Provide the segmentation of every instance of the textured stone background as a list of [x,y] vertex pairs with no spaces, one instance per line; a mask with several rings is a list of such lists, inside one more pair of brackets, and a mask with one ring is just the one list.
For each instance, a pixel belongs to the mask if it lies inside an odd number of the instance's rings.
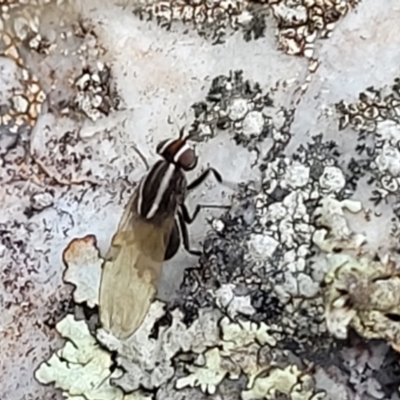
[[[265,24],[262,37],[245,41],[241,27],[235,31],[227,27],[223,43],[213,43],[214,22],[204,28],[206,35],[200,35],[191,23],[174,22],[169,30],[135,14],[132,10],[149,6],[129,3],[122,6],[110,2],[89,0],[83,3],[27,5],[1,0],[0,75],[1,120],[0,131],[0,257],[0,346],[1,350],[0,396],[1,400],[55,399],[63,396],[51,386],[42,386],[34,379],[33,371],[64,343],[54,329],[56,323],[72,310],[71,287],[63,282],[63,252],[72,239],[94,234],[101,254],[105,252],[125,204],[137,181],[146,169],[138,150],[150,165],[155,159],[155,143],[176,134],[181,125],[190,126],[194,119],[192,104],[204,100],[215,77],[243,70],[243,79],[258,83],[264,93],[270,92],[274,102],[271,116],[278,127],[282,121],[280,107],[293,112],[290,128],[291,138],[283,153],[290,156],[302,144],[311,143],[311,137],[323,133],[323,140],[335,140],[341,155],[337,164],[348,180],[352,173],[348,163],[352,156],[356,158],[357,132],[353,123],[339,131],[335,105],[340,102],[357,103],[359,93],[372,86],[377,89],[391,86],[400,73],[400,3],[395,0],[376,1],[364,0],[340,19],[330,38],[316,40],[311,60],[301,55],[289,55],[279,49],[276,33],[282,29],[267,2],[243,2],[244,7],[253,7]],[[328,378],[320,376],[319,387],[328,391],[332,399],[397,398],[398,378],[378,380],[384,387],[376,397],[362,386],[362,374],[372,375],[360,366],[357,352],[376,356],[385,377],[398,371],[398,355],[383,342],[360,342],[357,337],[349,346],[348,370],[338,367]],[[231,127],[196,145],[200,161],[198,170],[190,174],[189,179],[198,174],[202,167],[213,165],[229,182],[246,183],[253,179],[259,189],[262,176],[259,168],[274,142],[270,137],[260,144],[260,159],[250,147],[258,145],[254,138],[245,146],[234,141]],[[397,229],[398,220],[391,221],[398,198],[398,191],[376,207],[370,199],[373,189],[362,176],[350,196],[373,210],[368,224],[363,217],[353,217],[351,228],[367,236],[369,250],[385,253],[398,242],[398,235],[389,231]],[[181,251],[164,269],[159,295],[160,299],[172,301],[182,279],[184,269],[196,266],[198,260]],[[98,60],[110,68],[110,77],[99,84],[102,104],[96,112],[95,100],[77,99],[79,87],[72,82],[87,71],[100,67],[100,75],[106,73]],[[228,204],[235,191],[218,185],[210,178],[205,186],[189,197],[188,204],[192,209],[197,202]],[[205,217],[201,216],[191,228],[191,241],[199,247],[212,227]],[[396,176],[396,165],[385,169]],[[382,179],[384,168],[373,175]],[[206,217],[222,213],[204,211]],[[396,149],[398,145],[393,138],[389,145]],[[315,73],[311,65],[316,62],[320,63]],[[382,363],[391,367],[385,373]]]

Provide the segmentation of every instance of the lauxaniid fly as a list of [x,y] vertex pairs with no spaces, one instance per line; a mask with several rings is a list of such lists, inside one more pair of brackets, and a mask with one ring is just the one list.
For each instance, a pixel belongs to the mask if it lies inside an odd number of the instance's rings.
[[182,240],[185,248],[191,254],[200,255],[200,251],[190,250],[186,223],[192,222],[202,207],[197,206],[191,218],[184,204],[187,192],[201,184],[210,172],[214,174],[217,181],[222,182],[220,174],[212,168],[205,170],[195,181],[188,185],[184,172],[192,170],[197,166],[197,158],[194,150],[190,148],[181,130],[180,138],[162,141],[157,147],[157,153],[162,156],[142,179],[137,189],[133,194],[126,207],[105,259],[103,267],[100,287],[99,304],[100,321],[103,328],[120,339],[125,339],[132,335],[141,325],[148,311],[155,294],[164,261],[171,259],[177,252]]

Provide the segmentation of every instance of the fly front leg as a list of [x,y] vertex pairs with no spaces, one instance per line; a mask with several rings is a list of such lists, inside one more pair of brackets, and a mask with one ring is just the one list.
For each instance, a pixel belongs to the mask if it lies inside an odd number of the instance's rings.
[[192,215],[191,217],[185,203],[180,206],[184,222],[187,224],[191,224],[196,218],[199,212],[203,209],[209,208],[222,209],[230,209],[231,206],[225,205],[212,205],[200,204],[196,205],[195,210]]
[[215,169],[210,167],[206,169],[203,173],[191,183],[187,185],[187,190],[190,191],[194,189],[203,183],[210,173],[212,173],[217,181],[219,183],[231,189],[232,190],[236,190],[238,189],[238,185],[236,183],[229,181],[223,179],[221,174]]
[[219,183],[223,182],[221,174],[216,170],[213,168],[207,168],[203,173],[190,184],[187,186],[187,190],[189,191],[197,187],[202,183],[203,183],[210,173],[214,173],[213,174],[215,178]]
[[[219,205],[196,205],[195,210],[192,216],[190,216],[186,206],[182,203],[181,209],[184,220],[185,223],[190,224],[194,221],[201,209],[206,208],[212,208],[229,209],[231,206]],[[197,187],[202,183],[203,183],[210,173],[212,173],[217,181],[222,184],[224,183],[221,175],[218,171],[213,168],[207,168],[203,173],[190,184],[186,187],[188,191],[192,190]]]

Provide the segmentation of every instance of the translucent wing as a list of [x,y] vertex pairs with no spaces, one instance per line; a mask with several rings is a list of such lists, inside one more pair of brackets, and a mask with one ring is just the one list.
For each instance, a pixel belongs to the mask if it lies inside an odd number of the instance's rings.
[[174,227],[174,220],[173,215],[157,225],[139,218],[136,212],[136,199],[133,195],[124,212],[117,231],[114,236],[103,267],[100,289],[99,304],[100,320],[103,328],[121,339],[127,338],[137,330],[144,320],[156,291],[157,284],[162,271],[162,265],[165,258],[167,245]]

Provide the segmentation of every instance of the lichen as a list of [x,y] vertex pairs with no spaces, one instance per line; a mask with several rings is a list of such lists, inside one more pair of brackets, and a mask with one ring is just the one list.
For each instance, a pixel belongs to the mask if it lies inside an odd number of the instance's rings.
[[268,115],[276,110],[272,108],[273,103],[269,92],[264,93],[258,83],[252,82],[243,78],[243,71],[232,71],[228,76],[222,75],[218,76],[213,79],[207,95],[205,101],[200,101],[192,105],[194,112],[194,120],[191,126],[190,133],[203,137],[213,137],[220,130],[229,130],[234,139],[237,143],[249,148],[249,150],[255,150],[257,144],[269,137],[273,137],[275,132],[272,122],[272,115]]
[[[316,388],[310,364],[324,370],[324,358],[338,356],[332,350],[339,344],[332,335],[344,339],[352,326],[364,338],[385,339],[398,351],[397,324],[397,273],[392,263],[342,255],[328,255],[335,263],[333,276],[324,277],[325,270],[314,258],[324,252],[358,250],[364,242],[364,236],[351,230],[344,211],[362,212],[361,203],[350,199],[354,193],[356,183],[342,164],[336,143],[323,141],[321,136],[315,136],[291,155],[285,150],[296,133],[291,130],[295,110],[282,107],[271,96],[277,89],[264,89],[264,85],[244,79],[241,71],[215,77],[205,100],[195,104],[191,133],[212,138],[224,130],[236,143],[257,154],[256,164],[262,175],[261,185],[246,184],[235,193],[233,210],[214,220],[204,243],[204,253],[196,267],[188,269],[176,301],[154,301],[144,324],[130,340],[121,342],[99,330],[91,335],[84,321],[76,322],[70,314],[56,327],[68,341],[36,374],[43,383],[55,382],[68,398],[121,399],[145,398],[138,389],[143,387],[167,398],[182,398],[186,387],[199,388],[209,396],[225,397],[219,392],[226,382],[245,379],[247,386],[242,399],[287,397],[293,400],[323,398]],[[259,37],[264,33],[266,11],[271,9],[278,24],[278,46],[288,54],[302,55],[314,61],[314,44],[319,37],[328,37],[335,26],[358,1],[332,1],[205,2],[163,2],[140,5],[140,12],[150,14],[169,27],[172,21],[190,19],[200,31],[211,33],[218,42],[229,23]],[[79,143],[85,133],[74,129],[59,133],[47,128],[30,144],[30,155],[35,156],[37,181],[69,187],[73,182],[98,187],[100,181],[113,182],[127,176],[133,168],[121,161],[131,151],[124,137],[118,147],[119,127],[86,137],[85,150]],[[364,167],[370,165],[383,197],[397,195],[399,183],[397,97],[393,94],[390,106],[362,106],[366,123],[352,116],[351,122],[360,126],[361,145],[369,151]],[[73,77],[73,93],[67,101],[93,122],[117,109],[108,66],[101,62],[79,70]],[[93,237],[73,240],[63,254],[67,269],[64,279],[75,285],[74,302],[96,306],[101,260]],[[13,135],[20,128],[13,118],[22,114],[30,127],[35,124],[40,101],[22,89],[11,99],[9,112],[0,121]],[[28,40],[30,50],[42,54],[52,52],[54,47],[37,30],[36,23],[18,19],[13,29],[20,40]],[[6,56],[15,61],[25,77],[23,88],[32,80],[31,92],[40,93],[42,89],[20,59],[18,47],[12,45],[6,33]],[[11,234],[12,226],[8,223],[2,235],[2,251],[7,250],[24,266],[23,248]],[[58,197],[36,195],[31,200],[31,209],[36,212],[52,208]],[[21,280],[7,264],[5,284],[19,287]],[[369,128],[374,130],[376,147],[369,149],[365,143]],[[324,304],[322,282],[328,285],[328,302]],[[104,347],[115,353],[116,371],[109,354]],[[13,165],[16,159],[8,155],[4,162]],[[115,164],[104,162],[104,154],[108,154]],[[61,114],[70,115],[60,102]],[[7,141],[4,155],[11,147]],[[109,176],[111,167],[118,172]],[[137,391],[133,396],[122,392]],[[392,294],[384,298],[385,289]]]
[[206,351],[204,355],[200,355],[193,363],[193,365],[189,365],[186,367],[190,375],[177,379],[176,387],[178,390],[187,386],[198,387],[204,392],[210,394],[215,394],[217,387],[226,376],[230,379],[238,379],[240,375],[240,371],[234,363],[227,357],[225,359],[218,348],[213,348]]
[[234,380],[238,380],[242,372],[248,381],[248,387],[252,388],[256,378],[266,367],[260,359],[260,351],[263,346],[268,345],[272,347],[276,344],[276,340],[268,333],[269,327],[262,323],[258,324],[247,321],[239,321],[235,323],[231,322],[226,316],[218,322],[222,332],[221,340],[219,347],[215,347],[208,350],[195,361],[194,365],[185,365],[185,368],[190,374],[177,380],[176,384],[177,390],[189,386],[194,387],[199,386],[203,392],[212,394],[215,393],[217,387],[225,377]]
[[251,300],[250,296],[239,296],[234,294],[235,285],[229,284],[225,285],[225,284],[215,291],[210,291],[210,293],[215,299],[216,304],[219,309],[223,310],[224,314],[228,315],[230,319],[234,320],[237,316],[242,315],[252,315],[255,311],[251,304]]
[[[34,374],[39,381],[60,388],[65,398],[76,400],[203,399],[273,399],[312,400],[323,398],[319,370],[348,388],[334,395],[365,398],[391,398],[398,385],[398,356],[386,350],[385,341],[400,352],[398,323],[399,283],[396,262],[390,259],[379,260],[361,255],[327,254],[321,252],[360,250],[365,238],[351,229],[345,210],[362,214],[361,204],[354,195],[358,180],[366,177],[374,203],[394,199],[394,212],[399,218],[400,152],[400,101],[398,80],[391,88],[366,90],[356,105],[339,106],[341,128],[347,124],[358,132],[358,158],[346,166],[336,144],[316,135],[293,153],[288,147],[300,135],[291,128],[294,118],[308,124],[296,100],[284,98],[280,105],[280,90],[289,83],[281,80],[272,87],[268,70],[268,84],[248,81],[240,72],[216,76],[205,99],[195,104],[191,132],[210,139],[222,133],[257,156],[254,165],[262,175],[261,182],[243,184],[233,197],[234,208],[214,221],[204,241],[204,253],[196,267],[188,268],[176,301],[154,302],[142,328],[128,342],[120,342],[94,329],[101,262],[94,235],[72,240],[70,236],[104,229],[98,221],[116,205],[137,180],[136,133],[151,127],[135,119],[133,137],[111,118],[120,109],[118,94],[112,84],[122,55],[132,53],[132,43],[123,36],[124,48],[117,30],[103,31],[115,48],[103,48],[96,24],[105,29],[114,16],[106,15],[106,23],[100,22],[108,1],[88,6],[91,18],[75,17],[71,26],[64,23],[66,0],[2,0],[0,14],[0,52],[9,62],[1,81],[20,81],[11,85],[0,105],[0,185],[5,188],[4,222],[0,223],[0,254],[2,258],[0,302],[3,308],[1,334],[6,362],[5,379],[20,388],[11,397],[49,397],[30,393],[22,379],[7,379],[16,357],[23,366],[19,374],[29,372],[45,347],[49,352],[57,330],[66,341]],[[309,59],[308,72],[314,72],[319,66],[317,40],[330,37],[337,24],[360,3],[356,0],[217,0],[175,0],[167,1],[134,1],[135,16],[153,18],[167,29],[180,20],[214,43],[222,43],[227,34],[239,31],[246,41],[263,37],[274,24],[278,48],[284,53]],[[129,74],[156,60],[159,49],[151,45],[141,54],[142,37],[134,37],[134,67],[124,64]],[[173,79],[183,75],[202,80],[206,73],[184,68],[173,60]],[[58,9],[51,19],[52,34],[47,35],[42,13],[45,6]],[[66,267],[64,281],[74,284],[74,291],[61,280],[60,246],[70,240],[63,254]],[[155,115],[163,118],[156,101],[160,94],[147,89]],[[365,339],[380,339],[379,344],[353,341],[350,327]],[[334,264],[327,276],[320,259],[326,257]],[[82,311],[95,317],[89,323],[75,318]],[[269,57],[268,38],[256,45]],[[304,92],[311,80],[310,74],[296,91]],[[150,83],[164,90],[156,79],[160,74],[154,74]],[[179,92],[171,85],[167,100]],[[392,236],[400,237],[398,220]],[[146,99],[134,97],[134,108]],[[294,70],[294,77],[304,76],[300,70]],[[138,387],[153,391],[147,396]],[[228,65],[222,62],[217,69],[222,70]],[[224,48],[218,48],[223,61]]]
[[[199,354],[204,352],[206,348],[217,345],[219,341],[218,328],[218,312],[203,310],[193,325],[187,328],[182,321],[184,315],[178,310],[173,310],[168,317],[165,313],[165,304],[159,301],[154,301],[143,323],[133,336],[125,341],[120,341],[100,328],[97,336],[101,343],[111,350],[117,352],[116,363],[126,371],[122,377],[115,380],[115,384],[127,392],[143,387],[150,390],[161,386],[174,376],[175,371],[172,360],[179,352],[193,352]],[[171,323],[160,324],[156,321],[162,321],[163,318]]]
[[262,377],[258,377],[255,381],[254,386],[251,390],[245,391],[242,395],[242,400],[269,399],[275,399],[277,395],[282,394],[286,395],[289,400],[321,400],[325,399],[325,393],[316,393],[312,377],[308,374],[300,370],[294,365],[290,365],[283,369],[274,367],[265,372]]
[[[320,286],[324,276],[312,262],[313,253],[320,250],[315,244],[313,238],[325,232],[318,244],[327,250],[331,248],[330,237],[333,243],[352,239],[358,247],[362,237],[350,231],[343,209],[347,207],[357,212],[360,204],[347,199],[352,193],[347,183],[347,177],[338,164],[339,152],[334,142],[323,142],[321,135],[316,136],[305,146],[300,146],[291,158],[283,154],[291,138],[290,128],[291,112],[283,113],[284,119],[276,119],[276,107],[256,83],[245,81],[239,71],[214,79],[205,102],[196,104],[194,130],[205,133],[204,125],[210,127],[211,134],[217,134],[219,129],[229,129],[236,142],[254,151],[268,139],[271,144],[263,159],[258,161],[262,174],[262,190],[250,185],[242,187],[236,195],[236,207],[221,217],[214,225],[216,231],[209,235],[204,244],[204,257],[200,261],[200,267],[186,272],[181,291],[182,302],[176,302],[190,321],[196,319],[196,310],[206,306],[212,306],[231,316],[230,305],[244,303],[248,299],[245,312],[233,312],[234,315],[245,316],[251,321],[258,322],[268,320],[268,325],[276,327],[273,334],[277,347],[296,343],[297,353],[313,357],[312,352],[328,351],[334,340],[328,337],[324,316],[324,304]],[[263,130],[244,140],[240,133],[246,117],[251,110],[263,110],[265,124]],[[325,227],[331,236],[326,237]],[[231,110],[234,103],[234,118]]]
[[333,197],[328,196],[322,199],[319,206],[315,211],[316,221],[316,225],[320,228],[315,231],[313,237],[314,243],[322,250],[326,252],[332,252],[335,250],[357,250],[365,243],[366,239],[364,235],[353,232],[349,227],[343,211],[347,210],[353,213],[357,213],[362,211],[362,204],[356,201],[348,200],[339,201]]
[[253,1],[243,0],[238,1],[222,0],[215,1],[197,0],[186,1],[172,0],[171,1],[151,2],[145,5],[141,4],[135,8],[135,12],[141,19],[156,20],[159,25],[169,30],[174,23],[180,22],[191,25],[200,35],[212,40],[214,45],[222,43],[227,33],[232,33],[239,30],[243,32],[245,40],[258,39],[264,36],[269,14],[273,15],[277,24],[275,32],[278,40],[278,48],[290,55],[302,55],[311,59],[314,53],[315,40],[329,38],[339,21],[343,18],[358,5],[359,0],[315,1],[308,1],[292,2],[285,0],[257,0]]
[[55,326],[57,330],[66,340],[65,346],[52,355],[49,360],[43,362],[35,373],[36,380],[44,384],[54,384],[56,388],[61,389],[65,398],[69,400],[151,400],[151,397],[146,396],[139,391],[129,394],[124,394],[122,390],[111,385],[109,380],[119,377],[123,370],[111,368],[113,364],[110,353],[101,348],[89,331],[85,321],[76,321],[72,315],[68,315]]
[[328,328],[332,334],[341,339],[347,338],[349,329],[353,328],[362,336],[368,339],[383,339],[390,343],[393,348],[400,352],[400,326],[399,322],[400,308],[400,287],[399,268],[395,262],[388,256],[381,260],[375,260],[366,255],[358,257],[342,254],[328,256],[330,269],[325,278],[327,286],[326,305],[326,315]]
[[400,138],[400,92],[399,77],[393,84],[377,89],[370,87],[359,94],[359,101],[349,104],[342,101],[335,105],[339,116],[339,129],[350,127],[357,132],[357,145],[355,149],[357,154],[350,161],[349,168],[352,173],[352,181],[355,186],[363,177],[368,176],[367,182],[371,187],[370,200],[377,206],[389,196],[395,197],[396,201],[394,212],[398,216],[398,198],[400,178],[400,154],[397,149]]
[[110,82],[111,78],[111,71],[109,66],[102,62],[98,61],[96,66],[91,69],[85,68],[80,76],[77,77],[74,83],[77,92],[72,101],[71,107],[82,113],[94,122],[103,116],[107,116],[111,112],[117,110],[120,100],[112,87]]
[[202,36],[216,44],[223,43],[227,33],[231,33],[238,30],[242,30],[245,40],[257,39],[263,36],[266,26],[265,17],[268,12],[267,8],[261,4],[257,5],[252,2],[245,0],[236,1],[226,0],[211,1],[205,0],[193,0],[187,1],[174,0],[170,1],[152,2],[145,5],[141,4],[135,7],[134,11],[141,19],[156,20],[160,26],[169,30],[174,23],[181,22],[185,24],[190,25]]
[[278,28],[277,33],[279,44],[279,48],[291,55],[303,55],[311,59],[314,55],[314,48],[316,40],[320,38],[329,38],[338,22],[350,11],[357,6],[359,0],[318,1],[310,0],[306,0],[298,2],[293,2],[286,0],[269,0],[274,16],[278,23]]
[[90,236],[80,239],[73,239],[64,252],[63,257],[66,268],[64,275],[64,281],[73,284],[75,287],[73,294],[74,301],[79,304],[85,303],[92,308],[98,305],[98,300],[102,265],[103,261],[100,257],[96,244],[95,237]]

